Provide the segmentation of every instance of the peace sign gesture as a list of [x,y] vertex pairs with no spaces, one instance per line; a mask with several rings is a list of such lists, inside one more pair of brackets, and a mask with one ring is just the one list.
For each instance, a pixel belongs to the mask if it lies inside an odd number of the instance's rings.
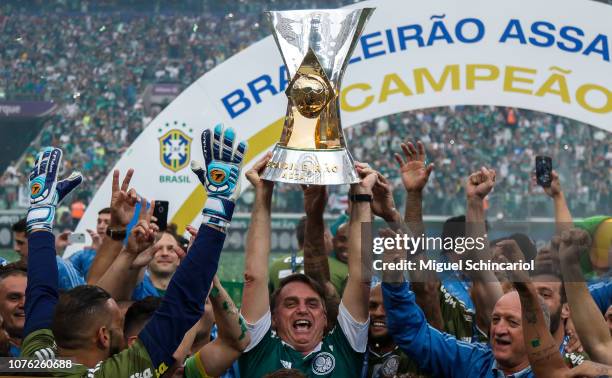
[[110,228],[125,228],[132,218],[138,198],[136,191],[133,188],[128,190],[130,182],[134,172],[134,169],[129,169],[126,174],[120,188],[119,181],[120,174],[119,170],[114,170],[112,180],[111,213]]

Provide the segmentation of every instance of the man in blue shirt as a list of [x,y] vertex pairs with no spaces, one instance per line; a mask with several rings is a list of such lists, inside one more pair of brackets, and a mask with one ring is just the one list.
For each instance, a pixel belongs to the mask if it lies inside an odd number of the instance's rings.
[[[72,265],[69,261],[63,260],[60,256],[56,255],[56,261],[58,272],[58,288],[61,290],[68,290],[77,286],[86,284],[85,283],[84,279]],[[21,261],[27,264],[28,258],[28,240],[26,234],[26,218],[20,220],[12,226],[15,251],[21,256]]]
[[147,268],[142,280],[136,287],[131,298],[136,301],[140,300],[148,296],[163,297],[166,291],[168,285],[178,267],[180,262],[181,248],[174,235],[169,232],[163,231],[155,246],[156,250],[151,261],[148,263]]
[[501,297],[495,306],[492,316],[490,332],[490,344],[464,342],[437,330],[428,324],[422,311],[415,302],[415,296],[406,282],[399,284],[386,282],[382,284],[384,305],[387,310],[387,327],[395,342],[407,355],[417,362],[422,370],[434,376],[453,377],[506,377],[519,378],[534,377],[530,367],[525,347],[521,322],[521,309],[519,295],[515,292],[510,292]]
[[[96,236],[100,239],[96,244],[96,240],[92,240],[92,245],[71,255],[68,259],[83,278],[87,278],[87,275],[95,257],[97,251],[106,235],[107,229],[110,223],[111,213],[111,209],[107,207],[99,211],[96,226],[96,234],[93,234],[92,237]],[[92,235],[92,231],[88,230]]]

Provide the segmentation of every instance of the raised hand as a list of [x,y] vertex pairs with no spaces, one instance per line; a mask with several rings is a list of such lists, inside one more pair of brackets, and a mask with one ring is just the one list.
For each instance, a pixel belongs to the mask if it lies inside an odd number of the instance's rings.
[[368,194],[373,195],[373,188],[376,183],[378,179],[378,175],[374,170],[370,168],[368,164],[364,163],[356,162],[355,167],[362,180],[358,183],[351,185],[351,194]]
[[466,192],[468,199],[475,198],[484,199],[494,187],[496,178],[496,174],[495,170],[482,167],[479,171],[472,173],[468,178],[466,185]]
[[552,179],[550,187],[545,187],[543,188],[546,194],[552,198],[559,196],[562,192],[561,186],[558,173],[554,170],[552,170]]
[[207,129],[202,134],[201,141],[205,164],[195,160],[191,162],[191,168],[207,191],[208,197],[203,212],[204,217],[203,223],[224,228],[228,226],[234,209],[234,203],[240,192],[239,186],[240,182],[239,177],[244,155],[247,149],[247,143],[243,141],[234,148],[236,134],[232,128],[225,129],[221,124],[215,126],[214,131]]
[[400,216],[395,207],[395,203],[393,197],[392,185],[381,173],[374,170],[367,164],[357,162],[356,167],[357,172],[361,178],[364,179],[371,174],[376,174],[376,181],[372,189],[373,199],[371,205],[372,211],[375,215],[380,217],[389,222],[400,222]]
[[33,168],[29,177],[30,201],[30,206],[27,216],[27,232],[31,232],[35,230],[41,230],[52,231],[53,224],[56,206],[73,190],[81,183],[83,179],[81,174],[75,171],[67,178],[58,182],[58,174],[62,158],[62,152],[59,148],[46,147],[39,152]]
[[270,160],[272,156],[272,152],[268,152],[244,174],[247,179],[253,186],[257,192],[263,189],[267,189],[271,191],[274,185],[274,181],[265,180],[261,178],[263,172]]
[[160,250],[162,246],[156,243],[157,244],[153,244],[138,254],[134,259],[131,264],[130,269],[139,269],[145,267],[152,261],[155,256],[156,252]]
[[98,251],[102,243],[102,236],[100,235],[95,231],[90,229],[86,229],[86,231],[90,236],[92,240],[92,244],[89,248]]
[[131,179],[134,173],[134,169],[129,169],[120,186],[119,185],[119,180],[120,174],[119,170],[114,170],[112,180],[111,211],[110,228],[115,229],[119,229],[124,228],[128,225],[134,214],[135,208],[139,200],[136,192],[133,188],[128,190]]
[[591,244],[591,239],[589,234],[584,230],[576,228],[565,231],[561,234],[559,248],[559,257],[562,262],[567,265],[579,265],[581,254],[588,254]]
[[159,230],[158,226],[154,223],[152,223],[151,219],[154,209],[154,200],[147,209],[147,201],[143,198],[141,201],[141,208],[139,213],[138,222],[132,229],[128,237],[128,243],[127,241],[126,251],[132,254],[137,255],[153,245],[156,234]]
[[422,142],[418,141],[416,149],[411,142],[400,144],[406,160],[404,160],[400,154],[396,153],[394,155],[395,159],[399,165],[401,178],[405,188],[409,192],[421,192],[427,183],[434,166],[433,162],[428,165],[425,164],[426,154],[424,146]]

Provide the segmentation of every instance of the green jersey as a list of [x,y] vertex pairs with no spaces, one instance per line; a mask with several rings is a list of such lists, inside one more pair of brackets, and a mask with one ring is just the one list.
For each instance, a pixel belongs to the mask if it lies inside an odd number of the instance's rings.
[[454,336],[459,340],[470,342],[487,342],[487,335],[481,332],[475,325],[475,314],[461,301],[448,292],[444,287],[444,285],[440,285],[440,309],[444,327],[443,331]]
[[416,373],[418,370],[417,366],[397,345],[394,350],[383,354],[379,354],[369,348],[368,359],[367,378],[392,378],[396,377],[409,378],[423,378],[428,376]]
[[286,344],[271,328],[271,316],[270,311],[254,325],[248,325],[251,336],[251,343],[239,359],[239,370],[242,378],[259,378],[267,374],[284,368],[291,369],[297,369],[309,377],[322,377],[345,378],[359,376],[363,361],[367,340],[369,322],[357,323],[350,315],[342,303],[340,303],[337,325],[324,337],[322,341],[313,351],[306,355],[293,349],[290,345]]
[[[290,255],[283,256],[274,260],[270,265],[269,274],[270,283],[269,284],[271,293],[278,287],[281,279],[293,273],[304,273],[303,251],[299,251],[296,256],[292,271],[292,256]],[[330,272],[330,281],[335,288],[339,296],[341,297],[345,286],[348,273],[348,265],[341,262],[333,257],[328,257],[328,261]]]
[[[84,365],[73,363],[71,369],[53,369],[53,376],[77,378],[78,377],[102,377],[115,378],[119,377],[134,378],[150,378],[158,376],[164,372],[156,372],[146,349],[140,341],[136,341],[131,347],[122,351],[103,361],[101,361],[93,368],[89,368]],[[21,356],[44,360],[57,358],[55,355],[56,346],[54,337],[50,329],[39,329],[29,334],[23,342],[21,350]]]

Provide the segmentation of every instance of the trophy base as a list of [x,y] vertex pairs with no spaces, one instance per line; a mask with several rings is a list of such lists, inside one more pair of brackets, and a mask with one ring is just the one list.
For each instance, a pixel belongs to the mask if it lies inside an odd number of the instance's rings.
[[354,163],[350,154],[346,149],[324,150],[316,150],[296,149],[284,147],[277,144],[274,149],[272,157],[262,175],[263,179],[271,181],[310,185],[338,185],[356,183],[360,181],[354,167]]

